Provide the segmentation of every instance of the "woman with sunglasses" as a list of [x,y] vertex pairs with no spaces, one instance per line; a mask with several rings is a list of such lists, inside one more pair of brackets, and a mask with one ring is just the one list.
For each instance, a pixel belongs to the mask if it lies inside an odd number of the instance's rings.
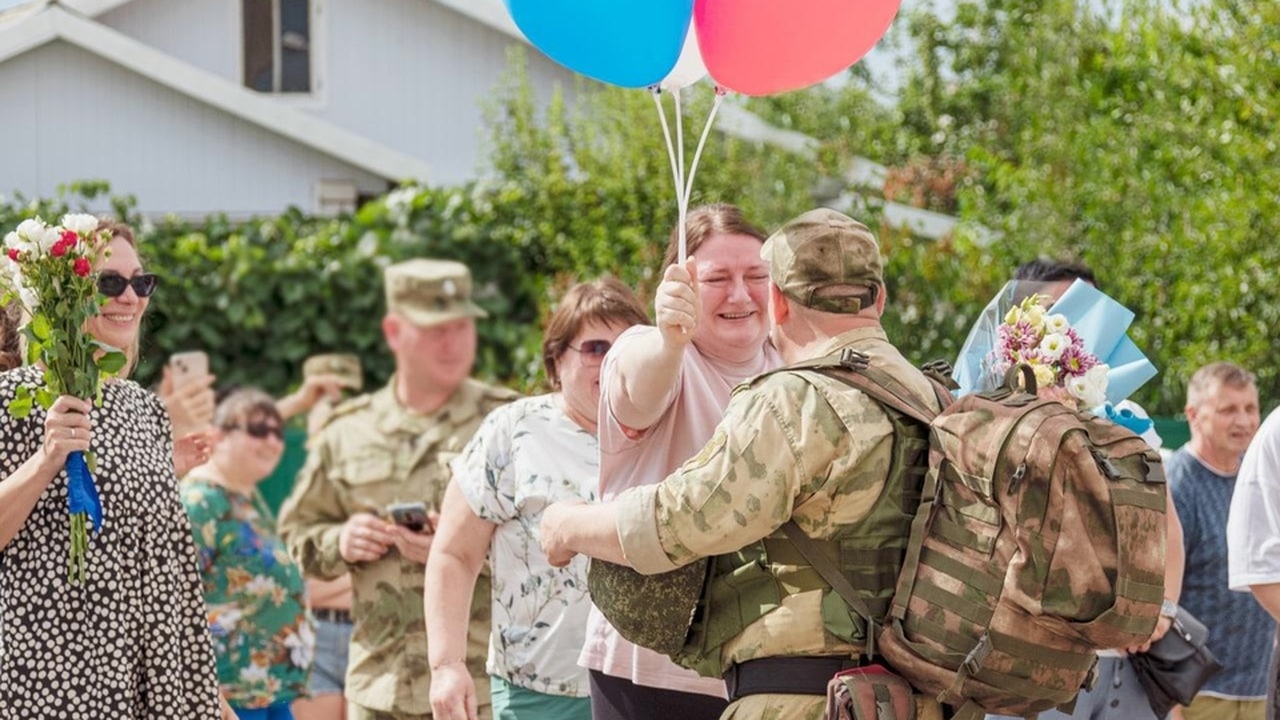
[[538,531],[542,508],[560,499],[592,500],[598,481],[598,451],[595,437],[601,363],[612,342],[628,327],[648,322],[643,307],[630,289],[614,278],[576,285],[567,292],[547,325],[542,346],[543,362],[553,393],[518,400],[491,413],[452,466],[454,478],[447,488],[426,573],[426,611],[431,679],[431,702],[435,720],[476,720],[477,690],[465,664],[468,610],[478,575],[488,555],[492,574],[492,621],[487,668],[491,681],[493,717],[499,720],[591,720],[586,672],[574,663],[583,641],[590,602],[586,592],[586,562],[583,558],[564,568],[552,568],[541,551]]
[[[600,494],[606,500],[631,487],[659,482],[697,452],[711,438],[735,385],[781,364],[781,358],[768,340],[767,305],[769,267],[759,254],[765,237],[734,205],[716,204],[692,209],[686,217],[688,260],[682,265],[677,262],[678,228],[672,232],[666,252],[664,277],[654,297],[656,327],[636,327],[621,335],[603,365],[599,412]],[[695,720],[718,718],[728,704],[723,681],[702,677],[661,655],[623,639],[598,610],[592,609],[580,662],[589,669],[594,720],[671,717]]]
[[[220,706],[213,654],[189,523],[178,496],[169,419],[159,398],[128,379],[106,382],[98,407],[88,399],[59,396],[47,412],[37,407],[21,421],[0,412],[0,628],[5,646],[0,662],[0,716],[17,718],[163,718],[203,720],[218,716]],[[131,369],[137,358],[139,328],[157,282],[143,270],[129,227],[109,222],[98,227],[110,240],[94,265],[106,301],[84,330],[105,345],[125,349]],[[68,533],[66,459],[71,451],[92,451],[96,457],[95,478],[105,517],[100,531],[89,536],[86,580],[72,585],[67,572]],[[41,384],[41,369],[28,366],[0,375],[0,406],[12,399],[19,384]],[[223,717],[233,717],[224,705]]]
[[218,404],[214,416],[214,448],[208,462],[192,470],[182,484],[181,497],[192,523],[222,694],[242,720],[292,720],[290,702],[305,694],[313,656],[314,634],[305,610],[305,585],[300,573],[277,534],[274,517],[257,486],[273,472],[284,451],[283,420],[272,397],[255,388],[236,389]]

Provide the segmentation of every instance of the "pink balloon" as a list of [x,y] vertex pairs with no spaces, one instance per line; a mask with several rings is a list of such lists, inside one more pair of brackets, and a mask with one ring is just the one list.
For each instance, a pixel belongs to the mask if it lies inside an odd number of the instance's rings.
[[694,19],[702,57],[710,75],[720,86],[743,94],[759,96],[800,89],[829,78],[861,59],[883,36],[898,11],[900,0],[695,0]]

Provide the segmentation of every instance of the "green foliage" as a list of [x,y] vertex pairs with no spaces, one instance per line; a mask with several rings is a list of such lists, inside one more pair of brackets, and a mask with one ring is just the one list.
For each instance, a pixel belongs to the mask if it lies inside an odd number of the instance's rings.
[[965,157],[976,181],[960,189],[963,215],[1005,234],[992,249],[993,259],[1006,268],[1038,255],[1075,257],[1096,268],[1104,289],[1139,314],[1131,332],[1162,373],[1138,394],[1153,412],[1171,414],[1181,409],[1190,372],[1213,360],[1233,360],[1257,373],[1263,401],[1280,399],[1280,377],[1269,332],[1280,318],[1280,287],[1267,279],[1280,256],[1274,239],[1280,228],[1277,200],[1280,178],[1274,129],[1280,106],[1275,66],[1280,4],[1267,0],[1244,6],[1229,0],[1210,1],[1183,11],[1158,3],[1127,3],[1102,18],[1090,4],[1045,0],[1034,3],[991,0],[961,5],[952,24],[924,16],[914,20],[924,56],[901,102],[913,136],[935,135],[944,116],[951,127],[940,150]]

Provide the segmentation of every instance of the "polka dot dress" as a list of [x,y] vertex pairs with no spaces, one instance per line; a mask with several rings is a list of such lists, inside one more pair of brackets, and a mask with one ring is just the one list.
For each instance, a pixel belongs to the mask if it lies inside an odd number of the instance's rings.
[[[90,538],[84,584],[72,585],[68,580],[69,527],[65,473],[60,473],[45,490],[25,524],[0,554],[0,718],[93,720],[99,718],[211,719],[219,718],[215,667],[190,527],[179,498],[173,472],[169,420],[158,398],[130,381],[111,382],[104,392],[104,406],[91,412],[98,465],[96,480],[105,514],[101,532]],[[3,410],[21,382],[38,382],[39,371],[22,367],[0,375],[0,483],[38,450],[45,414],[38,406],[25,420],[14,420]]]

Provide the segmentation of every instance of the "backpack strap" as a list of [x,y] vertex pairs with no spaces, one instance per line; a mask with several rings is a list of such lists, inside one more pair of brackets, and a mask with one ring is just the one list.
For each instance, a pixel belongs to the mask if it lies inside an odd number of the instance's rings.
[[[780,368],[779,371],[802,370],[812,370],[842,382],[866,394],[875,400],[925,425],[930,424],[938,412],[921,401],[916,394],[887,372],[869,364],[869,356],[851,348],[845,348],[837,354]],[[937,397],[944,407],[952,401],[949,390],[930,379]]]
[[857,594],[853,586],[831,559],[819,550],[815,541],[804,533],[793,518],[780,526],[789,540],[810,565],[847,604],[865,620],[867,639],[866,654],[869,659],[875,655],[875,641],[878,630],[878,624],[867,605]]

